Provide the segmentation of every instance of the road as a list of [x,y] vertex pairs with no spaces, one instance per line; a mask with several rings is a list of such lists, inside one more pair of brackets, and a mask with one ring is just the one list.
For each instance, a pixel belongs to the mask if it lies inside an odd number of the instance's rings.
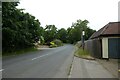
[[48,49],[44,49],[34,52],[32,52],[28,54],[23,54],[21,55],[8,58],[3,58],[2,66],[3,70],[2,68],[2,74],[3,78],[66,78],[68,77],[68,73],[70,65],[72,61],[74,49],[74,46],[72,45],[66,44],[68,45],[65,45],[61,47],[54,48]]

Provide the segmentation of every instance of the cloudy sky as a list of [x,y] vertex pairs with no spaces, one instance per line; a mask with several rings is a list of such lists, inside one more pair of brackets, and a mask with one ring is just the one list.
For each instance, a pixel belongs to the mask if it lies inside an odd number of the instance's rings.
[[37,18],[35,19],[39,19],[40,22],[43,27],[47,24],[52,24],[56,25],[56,27],[60,29],[60,28],[64,28],[66,29],[72,25],[72,22],[76,22],[77,19],[85,20],[85,19],[89,21],[90,23],[87,25],[91,28],[97,30],[104,26],[105,25],[109,22],[117,22],[118,20],[118,3],[120,0],[20,0],[20,4],[19,4],[18,8],[24,8],[25,10],[25,12],[29,12],[31,14]]

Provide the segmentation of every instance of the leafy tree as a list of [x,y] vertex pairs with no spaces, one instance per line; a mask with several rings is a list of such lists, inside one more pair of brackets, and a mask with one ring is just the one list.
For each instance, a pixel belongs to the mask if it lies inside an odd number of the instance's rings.
[[14,51],[20,49],[21,49],[25,48],[30,47],[35,45],[33,43],[37,42],[43,34],[42,35],[43,30],[44,29],[40,27],[40,23],[38,19],[37,21],[34,16],[33,16],[28,13],[24,13],[23,10],[24,9],[18,9],[15,7],[19,5],[18,4],[17,2],[3,2],[2,5],[3,10],[2,11],[2,15],[3,13],[2,18],[3,18],[2,23],[3,23],[2,28],[3,36],[2,40],[3,44],[2,42],[3,46],[2,44],[3,48],[3,52],[6,51]]
[[46,25],[44,34],[45,42],[49,42],[55,39],[56,39],[57,27],[56,29],[55,25]]
[[72,23],[72,26],[67,29],[68,35],[67,39],[68,37],[68,41],[67,42],[73,43],[81,40],[82,31],[84,30],[85,32],[85,39],[87,40],[95,31],[91,29],[87,26],[89,22],[90,21],[84,20],[83,21],[79,19],[80,20],[78,20],[74,23]]
[[91,35],[95,32],[97,31],[92,29],[91,29],[88,27],[85,32],[85,40],[89,39]]
[[69,27],[67,30],[67,41],[65,42],[70,43],[72,43],[73,39],[72,41],[72,32],[71,32],[73,28]]
[[73,23],[71,27],[70,26],[67,30],[63,28],[62,28],[58,30],[57,29],[55,25],[46,25],[44,29],[41,25],[41,24],[38,19],[34,19],[36,18],[28,13],[23,12],[23,9],[17,9],[16,6],[18,6],[19,3],[17,2],[3,2],[2,5],[2,24],[3,22],[2,29],[2,40],[3,52],[7,51],[11,52],[17,50],[29,47],[34,46],[34,43],[38,42],[40,40],[42,44],[46,43],[50,43],[52,41],[56,39],[58,39],[65,43],[73,43],[81,40],[82,29],[83,30],[85,31],[85,38],[86,40],[96,31],[94,30],[89,28],[88,25],[89,21],[85,20],[80,20],[80,19]]
[[57,38],[61,40],[65,43],[66,43],[67,39],[67,31],[63,28],[61,28],[61,29],[57,31]]

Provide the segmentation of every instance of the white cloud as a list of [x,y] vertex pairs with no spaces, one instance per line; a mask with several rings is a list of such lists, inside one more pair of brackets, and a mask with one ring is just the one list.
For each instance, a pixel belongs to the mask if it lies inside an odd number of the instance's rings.
[[44,26],[47,24],[55,24],[56,26],[56,27],[60,28],[62,27],[67,28],[71,26],[72,22],[74,22],[78,19],[82,19],[82,20],[86,19],[90,22],[89,26],[93,29],[99,30],[97,29],[99,29],[105,25],[109,22],[113,22],[118,21],[118,1],[120,0],[21,0],[20,3],[19,8],[23,8],[27,9],[24,11],[28,12],[33,15],[38,19],[39,19],[43,27]]

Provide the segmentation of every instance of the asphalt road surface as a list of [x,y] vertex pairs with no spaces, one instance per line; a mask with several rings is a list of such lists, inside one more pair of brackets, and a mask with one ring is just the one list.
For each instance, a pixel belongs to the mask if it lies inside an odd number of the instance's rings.
[[[74,57],[73,65],[71,71],[71,76],[70,74],[69,78],[118,78],[114,76],[113,77],[112,73],[111,73],[98,62],[95,60],[88,60],[80,58]],[[112,80],[110,79],[91,79],[94,80]],[[117,79],[111,79],[114,80],[119,80]],[[111,67],[110,65],[109,67]]]
[[28,54],[23,54],[21,55],[8,58],[3,58],[2,65],[2,77],[5,78],[67,78],[68,76],[69,68],[72,61],[74,49],[74,46],[72,45],[66,44],[68,45],[65,45],[61,47],[47,49],[43,49],[35,52],[32,52]]

